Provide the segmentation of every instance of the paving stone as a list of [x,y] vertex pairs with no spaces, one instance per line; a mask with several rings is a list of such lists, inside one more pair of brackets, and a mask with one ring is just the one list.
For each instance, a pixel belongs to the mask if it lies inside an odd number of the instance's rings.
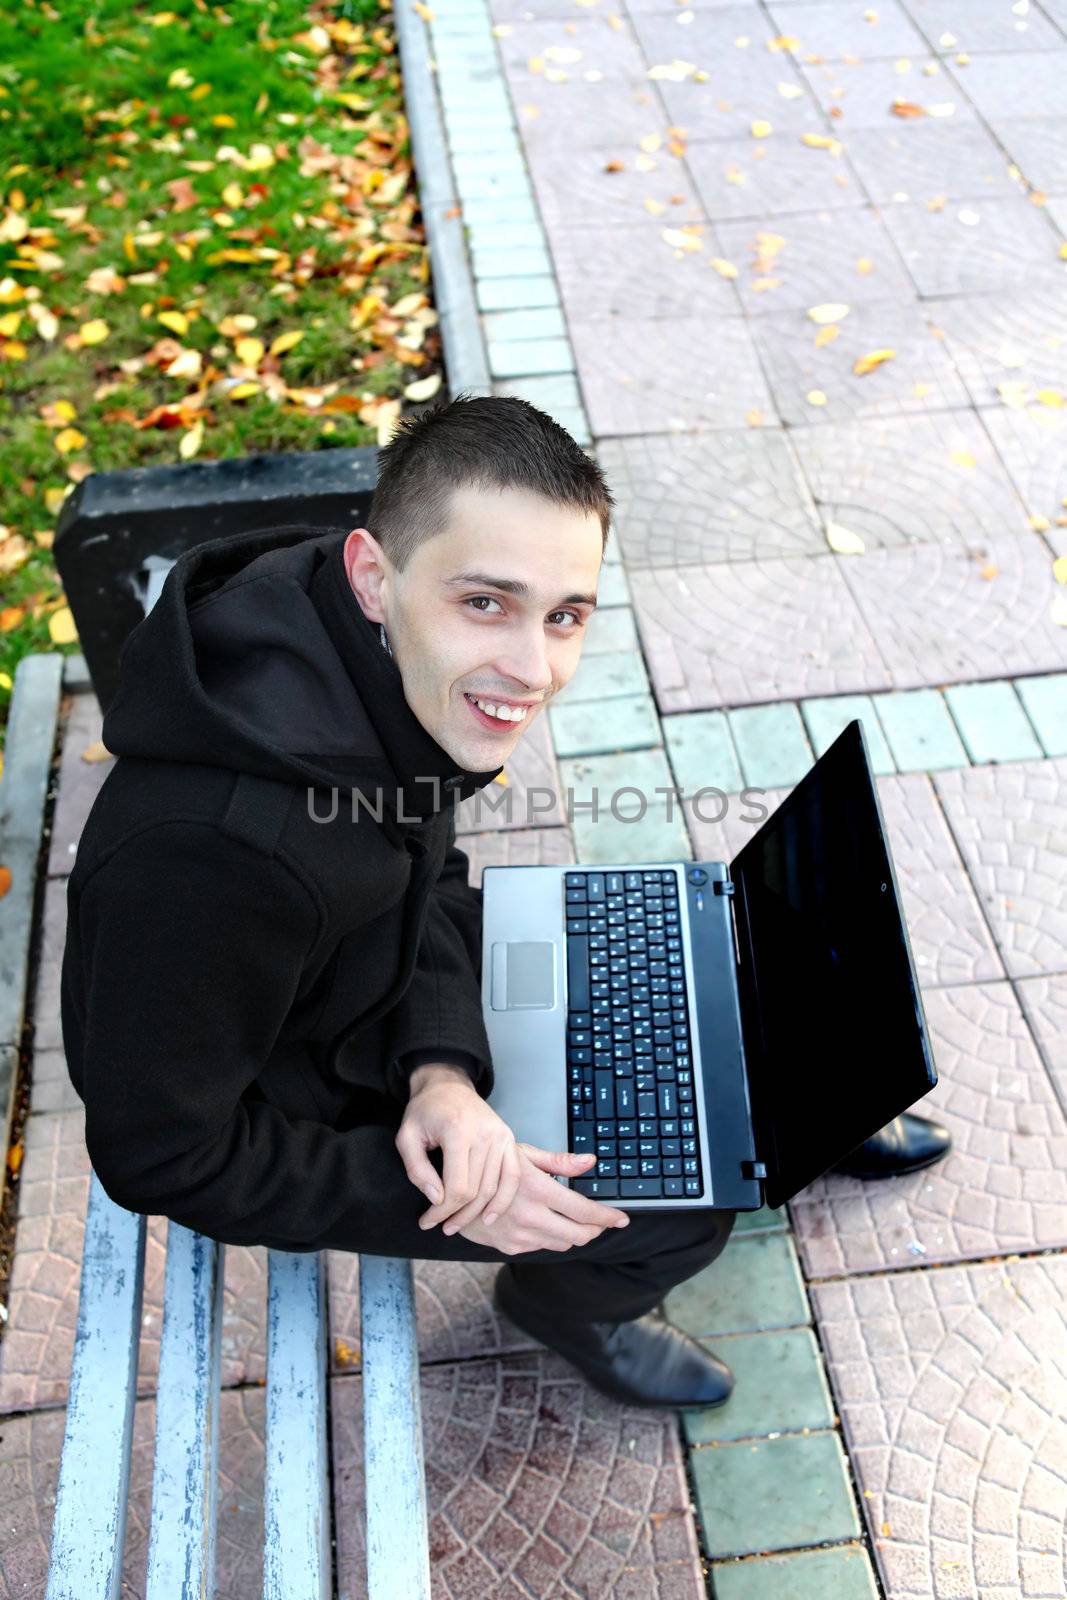
[[560,782],[547,721],[543,712],[538,712],[519,740],[503,771],[507,783],[502,785],[494,781],[455,807],[457,835],[475,833],[498,828],[558,826],[564,821],[560,800]]
[[538,247],[504,247],[471,251],[472,269],[477,278],[505,278],[509,276],[524,277],[551,272],[551,262],[546,250]]
[[1042,9],[1058,27],[1061,34],[1067,39],[1067,3],[1063,0],[1042,0]]
[[494,382],[494,393],[512,395],[526,399],[539,408],[544,410],[575,436],[581,442],[574,428],[577,418],[583,415],[582,399],[574,375],[569,373],[547,376],[532,376]]
[[570,706],[557,706],[548,712],[556,756],[578,756],[661,746],[661,735],[655,705],[650,695],[644,693],[610,700],[598,705],[583,703]]
[[706,320],[694,316],[667,320],[628,316],[614,320],[611,340],[605,340],[602,321],[572,320],[571,336],[589,419],[595,435],[640,434],[720,428],[741,428],[752,411],[760,411],[769,422],[774,420],[773,404],[746,324],[740,319],[724,319],[715,326],[715,359],[709,363]]
[[1067,1431],[1063,1407],[1063,1329],[1067,1303],[1067,1260],[1054,1257],[896,1275],[818,1286],[812,1291],[861,1499],[887,1596],[1055,1595],[1063,1587],[1062,1552]]
[[661,724],[671,766],[679,787],[689,796],[707,786],[717,788],[728,794],[741,792],[744,782],[728,716],[725,712],[711,711],[664,717]]
[[494,199],[490,198],[477,199],[465,197],[461,210],[462,224],[466,226],[498,225],[503,222],[514,222],[518,225],[525,225],[539,221],[539,215],[532,194],[524,196],[505,196]]
[[561,706],[595,702],[641,693],[647,690],[648,682],[639,652],[631,648],[584,655],[573,677],[558,697],[557,703]]
[[[688,224],[664,215],[637,220],[613,220],[601,227],[556,224],[551,227],[550,244],[563,302],[570,320],[605,322],[632,316],[636,308],[646,318],[736,315],[741,307],[732,284],[711,268],[710,259],[720,253],[714,234],[707,223]],[[683,229],[702,246],[699,251],[677,248],[664,238],[665,231]]]
[[686,149],[686,163],[708,215],[718,221],[751,218],[768,219],[817,210],[839,210],[865,205],[866,193],[843,150],[829,153],[777,138],[758,140],[749,137],[690,142]]
[[[513,121],[509,113],[502,112],[492,117],[466,117],[456,112],[447,124],[447,136],[449,149],[453,156],[471,155],[483,151],[488,143],[499,146],[508,144],[516,138]],[[516,227],[523,226],[516,222]]]
[[731,863],[777,809],[790,789],[766,789],[750,787],[742,792],[711,792],[700,798],[684,801],[682,806],[696,859]]
[[531,311],[535,308],[552,309],[558,313],[559,302],[554,279],[550,274],[538,276],[493,279],[479,278],[476,282],[476,292],[479,310],[489,313],[509,313],[513,311]]
[[654,169],[640,172],[624,161],[622,171],[609,168],[609,154],[597,148],[571,148],[557,143],[534,146],[530,153],[531,173],[546,229],[564,226],[600,229],[649,217],[647,201],[663,208],[656,218],[662,226],[678,227],[705,222],[703,208],[680,160],[671,154],[654,157]]
[[764,1206],[757,1211],[737,1213],[734,1229],[734,1235],[771,1229],[776,1230],[788,1228],[789,1224],[788,1214],[784,1206],[776,1209]]
[[[516,92],[524,97],[533,89],[549,96],[558,85],[545,77],[545,70],[562,73],[570,80],[579,80],[589,71],[596,71],[604,84],[645,78],[646,66],[634,34],[629,27],[613,28],[606,16],[571,16],[565,32],[554,19],[525,21],[521,11],[510,32],[499,39],[500,57],[506,74]],[[551,52],[561,48],[581,52],[578,61],[554,59]],[[545,69],[533,72],[529,65],[530,59],[541,59]]]
[[[630,1600],[654,1594],[668,1600],[701,1600],[704,1592],[699,1550],[674,1416],[622,1406],[594,1392],[561,1357],[542,1351],[475,1363],[445,1364],[421,1371],[421,1394],[430,1545],[435,1600],[464,1600],[477,1594],[507,1600],[560,1595],[618,1596]],[[349,1376],[334,1378],[331,1389],[338,1591],[354,1600],[364,1596],[363,1435],[361,1379]]]
[[[842,302],[851,305],[887,300],[905,302],[915,299],[915,290],[878,215],[868,208],[839,212],[817,212],[794,217],[777,230],[768,230],[752,222],[724,222],[717,225],[724,255],[738,268],[740,274],[736,282],[745,310],[754,317],[791,308],[806,310],[819,303]],[[777,253],[769,253],[766,241],[768,231],[785,240]]]
[[524,865],[561,864],[573,861],[575,856],[566,827],[523,827],[490,831],[464,836],[461,847],[469,858],[469,883],[478,888],[481,884],[483,868],[488,865]]
[[693,22],[681,28],[675,16],[656,14],[633,15],[633,25],[650,63],[668,63],[680,57],[706,75],[702,82],[691,76],[680,82],[662,79],[656,83],[672,124],[685,126],[690,140],[748,135],[752,119],[761,118],[770,121],[776,133],[822,130],[824,125],[807,97],[783,98],[777,85],[784,82],[799,88],[801,80],[788,54],[767,49],[776,32],[757,8],[733,6],[696,11]]
[[847,1464],[836,1434],[828,1431],[749,1443],[726,1444],[692,1451],[690,1459],[705,1545],[712,1558],[788,1549],[821,1540],[844,1540],[858,1537],[860,1525],[849,1485]]
[[1067,664],[1067,632],[1054,623],[1051,610],[1055,586],[1046,548],[1031,532],[976,539],[973,545],[926,544],[907,550],[871,550],[861,558],[844,558],[843,573],[898,688],[1058,670]]
[[973,763],[1016,761],[1042,756],[1043,751],[1011,682],[994,682],[950,687],[945,690],[945,697]]
[[[6,1419],[0,1437],[0,1511],[7,1536],[0,1560],[0,1594],[4,1599],[44,1594],[66,1413],[60,1409]],[[265,1392],[259,1388],[221,1394],[219,1416],[219,1507],[214,1594],[218,1600],[258,1600],[263,1585],[263,1484]],[[145,1398],[134,1406],[129,1500],[121,1586],[122,1596],[137,1600],[144,1595],[151,1499],[155,1402]]]
[[102,714],[96,697],[92,692],[67,696],[67,720],[62,732],[58,779],[58,790],[53,812],[47,869],[49,876],[69,875],[74,863],[78,840],[96,797],[114,766],[114,758],[97,761],[86,761],[83,754],[102,739]]
[[503,311],[485,316],[482,320],[483,331],[489,341],[501,341],[553,339],[566,337],[566,327],[560,310],[556,307],[539,309],[526,308]]
[[1055,674],[1046,676],[1019,679],[1015,681],[1015,688],[1036,731],[1045,754],[1049,756],[1067,756],[1067,674]]
[[1063,1249],[1067,1241],[1067,1124],[1010,985],[1003,982],[927,990],[922,996],[939,1082],[913,1109],[944,1124],[953,1136],[953,1149],[934,1166],[910,1175],[869,1183],[833,1172],[815,1181],[789,1203],[798,1247],[808,1280],[1048,1248]]
[[1067,970],[1067,852],[1063,850],[1062,799],[1067,760],[1049,759],[1001,766],[974,767],[938,774],[934,782],[947,818],[981,900],[1010,977],[1024,977]]
[[886,206],[882,219],[922,297],[961,294],[1062,281],[1056,237],[1046,218],[1024,197],[1019,195],[951,203],[939,212],[914,203]]
[[1033,400],[1040,388],[1067,390],[1067,340],[1055,331],[1067,323],[1067,289],[1036,284],[1023,295],[1003,290],[995,294],[944,299],[930,304],[927,309],[932,324],[944,331],[947,347],[974,402],[981,407],[1002,406],[1001,384],[1014,386],[1005,392]]
[[67,925],[67,878],[63,877],[47,880],[44,889],[42,915],[38,933],[39,949],[34,998],[34,1052],[63,1050],[60,1010],[60,994],[61,972]]
[[877,713],[898,769],[902,772],[926,772],[967,765],[967,755],[942,695],[934,690],[921,690],[876,697]]
[[814,759],[798,708],[793,702],[782,702],[777,704],[736,709],[728,713],[729,724],[742,769],[745,784],[758,787],[792,786],[810,770]]
[[864,1548],[854,1545],[822,1550],[808,1550],[714,1565],[713,1574],[717,1600],[777,1600],[787,1594],[790,1600],[822,1600],[826,1594],[832,1594],[836,1600],[877,1600],[878,1594],[871,1565]]
[[896,126],[901,120],[892,108],[897,100],[920,105],[928,115],[933,107],[953,107],[952,112],[935,111],[937,119],[950,115],[955,122],[975,120],[975,113],[959,84],[935,56],[910,56],[907,70],[898,70],[895,60],[872,60],[850,63],[798,63],[823,110],[833,116],[836,136],[847,139],[856,128]]
[[734,1373],[735,1388],[728,1402],[713,1409],[690,1409],[680,1413],[687,1443],[694,1445],[833,1426],[835,1419],[818,1349],[810,1329],[800,1328],[783,1331],[721,1337],[715,1341],[715,1351]]
[[1016,984],[1016,991],[1050,1075],[1061,1105],[1067,1112],[1067,975],[1025,979]]
[[718,1260],[669,1292],[663,1301],[665,1312],[671,1322],[696,1338],[707,1340],[722,1334],[755,1332],[802,1326],[811,1321],[793,1241],[788,1232],[765,1232],[734,1237]]
[[538,220],[526,222],[482,223],[467,226],[467,240],[471,250],[479,250],[515,246],[526,248],[544,246],[544,231]]
[[1061,235],[1067,236],[1067,199],[1050,200],[1046,206],[1046,215],[1051,219]]
[[1039,53],[1019,51],[977,55],[966,67],[951,65],[949,70],[983,118],[988,121],[1018,116],[1022,104],[1030,117],[1063,116],[1063,85],[1067,71],[1067,51],[1062,40],[1059,50],[1043,50]]
[[892,680],[870,630],[851,598],[838,563],[847,558],[824,556],[686,566],[678,569],[639,568],[631,572],[635,609],[657,701],[662,712],[740,705],[812,695],[888,688]]
[[566,337],[552,339],[538,338],[522,340],[487,340],[487,351],[491,375],[495,378],[505,378],[533,374],[570,372],[575,369],[569,342]]
[[939,54],[953,56],[961,52],[972,54],[990,51],[1041,50],[1062,47],[1063,41],[1054,26],[1032,6],[1027,7],[1024,15],[1017,15],[1014,6],[1004,6],[997,0],[968,0],[965,5],[956,0],[901,0],[904,6],[923,33],[931,48]]
[[615,653],[624,649],[635,649],[637,645],[633,611],[630,606],[594,610],[586,626],[583,654]]
[[[813,425],[942,412],[967,405],[968,396],[945,345],[932,331],[922,308],[910,303],[882,302],[854,307],[831,343],[816,345],[817,329],[805,312],[798,309],[752,319],[753,334],[763,359],[779,413],[788,425]],[[896,356],[862,375],[853,370],[858,359],[872,352],[889,348]],[[881,431],[867,429],[876,443]]]
[[917,204],[946,200],[982,199],[986,196],[1015,196],[1019,191],[1018,181],[1011,177],[1006,155],[982,124],[964,121],[919,119],[894,126],[851,130],[847,139],[848,156],[871,200],[880,205],[899,201],[899,196]]
[[70,1078],[64,1051],[60,1049],[35,1049],[32,1056],[30,1069],[31,1095],[30,1114],[34,1116],[58,1112],[78,1111],[82,1104]]
[[926,53],[925,41],[896,0],[889,5],[880,4],[877,9],[865,6],[861,0],[849,0],[845,3],[806,3],[777,4],[772,1],[766,9],[781,32],[799,40],[795,53],[801,61],[813,54],[829,61],[858,57],[865,61],[886,57],[893,58]]
[[800,710],[816,756],[821,756],[852,720],[860,720],[867,745],[872,768],[876,775],[895,772],[896,768],[878,719],[875,701],[866,696],[840,696],[801,701]]
[[618,606],[630,606],[631,596],[625,573],[621,564],[608,564],[606,559],[602,566],[597,583],[597,594],[598,608],[605,609]]
[[[657,789],[672,789],[671,776],[663,750],[644,750],[621,754],[562,760],[560,764],[566,805],[568,786],[573,792],[571,825],[579,862],[636,862],[671,861],[689,858],[689,846],[680,810],[670,794],[657,794]],[[590,808],[595,798],[598,807],[595,815]]]
[[497,184],[502,191],[523,194],[527,189],[527,167],[517,141],[509,141],[509,145],[503,149],[484,148],[473,154],[454,153],[452,160],[453,175],[461,195],[468,192],[477,193],[485,183]]
[[639,436],[601,441],[597,456],[615,498],[613,520],[626,560],[634,566],[672,567],[700,563],[825,552],[826,546],[817,513],[787,435],[768,428],[718,431],[713,450],[702,436]]
[[991,410],[983,419],[1001,458],[1030,516],[1047,525],[1055,523],[1067,503],[1067,412],[1036,405],[1025,409]]
[[655,81],[611,78],[599,84],[582,81],[525,86],[516,96],[516,120],[526,152],[532,158],[544,147],[596,148],[609,151],[625,161],[634,158],[641,139],[656,133],[666,142],[669,120],[657,95]]
[[[84,1142],[84,1116],[82,1110],[30,1117],[25,1130],[25,1154],[20,1174],[15,1250],[8,1297],[9,1321],[0,1349],[0,1415],[66,1403],[78,1302],[85,1214],[88,1200],[90,1165]],[[265,1370],[266,1250],[261,1248],[229,1246],[226,1251],[222,1347],[222,1382],[225,1387],[262,1380]],[[154,1392],[157,1373],[165,1261],[166,1219],[150,1218],[146,1248],[145,1281],[137,1393]]]
[[1020,115],[1026,108],[1021,103],[1011,112],[991,120],[990,126],[994,135],[1004,147],[1010,160],[1019,167],[1027,183],[1035,190],[1054,193],[1067,189],[1067,120],[1056,114],[1045,117]]

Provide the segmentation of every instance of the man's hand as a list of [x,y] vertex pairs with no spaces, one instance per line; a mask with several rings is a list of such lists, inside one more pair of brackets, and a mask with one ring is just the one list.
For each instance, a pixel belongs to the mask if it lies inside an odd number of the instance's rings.
[[[488,1209],[486,1222],[508,1209],[519,1183],[519,1160],[513,1132],[475,1089],[468,1073],[453,1064],[429,1063],[415,1069],[409,1080],[409,1100],[395,1142],[411,1182],[431,1199],[431,1207],[418,1219],[425,1230],[449,1218],[444,1231],[450,1234]],[[442,1148],[444,1190],[426,1152],[433,1147]]]
[[556,1183],[553,1173],[574,1178],[589,1170],[587,1163],[593,1156],[548,1151],[525,1143],[516,1144],[520,1165],[520,1177],[515,1197],[496,1227],[490,1229],[479,1216],[459,1229],[464,1238],[510,1255],[541,1249],[563,1251],[592,1241],[607,1227],[623,1227],[629,1224],[628,1214]]

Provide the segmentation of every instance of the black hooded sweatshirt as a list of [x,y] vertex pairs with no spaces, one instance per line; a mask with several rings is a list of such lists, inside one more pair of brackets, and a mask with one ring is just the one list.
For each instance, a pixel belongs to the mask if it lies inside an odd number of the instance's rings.
[[156,604],[122,646],[119,687],[102,723],[104,743],[117,757],[86,821],[68,883],[68,920],[61,981],[62,1028],[69,1074],[86,1108],[86,1142],[94,1168],[110,1197],[133,1211],[164,1215],[224,1242],[301,1250],[360,1247],[372,1235],[387,1254],[389,1209],[426,1205],[407,1177],[394,1143],[413,1066],[432,1058],[464,1065],[482,1097],[491,1093],[493,1073],[480,996],[481,897],[468,883],[468,857],[455,846],[455,806],[497,776],[460,769],[406,705],[400,671],[350,588],[342,558],[346,532],[296,525],[211,541],[184,553],[169,572]]

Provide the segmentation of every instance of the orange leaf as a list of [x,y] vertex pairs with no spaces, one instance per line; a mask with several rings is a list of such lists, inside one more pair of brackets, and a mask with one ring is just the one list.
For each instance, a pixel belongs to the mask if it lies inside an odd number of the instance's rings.
[[12,873],[10,868],[6,866],[0,866],[0,899],[9,892],[12,882]]
[[7,1166],[12,1175],[16,1175],[21,1167],[24,1153],[24,1145],[20,1139],[10,1150],[7,1159]]
[[902,118],[917,118],[926,115],[924,108],[912,102],[901,100],[895,100],[892,104],[891,109],[892,113]]

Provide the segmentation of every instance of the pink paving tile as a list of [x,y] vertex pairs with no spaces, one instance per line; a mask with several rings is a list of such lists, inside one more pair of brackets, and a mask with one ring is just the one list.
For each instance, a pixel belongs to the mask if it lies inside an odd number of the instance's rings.
[[67,876],[46,879],[44,888],[43,913],[40,925],[39,955],[34,1003],[34,1044],[36,1050],[62,1050],[63,1043],[60,1022],[60,975],[66,935],[67,911]]
[[887,1600],[977,1600],[995,1596],[1023,1600],[1064,1595],[1063,1530],[1067,1509],[1067,1339],[1067,1258],[1055,1256],[815,1286],[811,1292],[829,1371]]
[[89,761],[83,755],[101,740],[102,716],[96,697],[91,692],[64,696],[67,719],[61,735],[61,752],[58,779],[58,793],[53,815],[48,870],[49,876],[68,875],[74,863],[77,843],[91,806],[114,764],[114,758]]
[[789,1204],[806,1276],[816,1279],[886,1268],[910,1268],[921,1262],[940,1262],[1067,1246],[1067,1124],[1010,984],[992,983],[926,990],[923,999],[939,1082],[913,1109],[943,1122],[953,1135],[954,1149],[937,1165],[909,1176],[869,1183],[834,1173],[817,1180]]
[[[558,227],[607,229],[617,224],[658,219],[662,226],[678,228],[705,222],[704,209],[680,159],[664,152],[650,158],[650,170],[636,170],[628,149],[616,156],[615,151],[560,142],[534,144],[527,153],[530,175],[536,191],[543,226],[550,234]],[[546,114],[551,114],[552,102],[547,95],[544,104]],[[611,250],[606,240],[602,247]]]
[[710,259],[720,253],[710,227],[702,224],[686,230],[687,244],[681,246],[673,235],[680,227],[665,216],[644,216],[643,220],[622,219],[601,227],[591,215],[584,225],[552,225],[548,236],[563,309],[570,321],[602,320],[610,325],[600,331],[610,338],[612,323],[638,310],[646,318],[737,315],[741,308],[732,284],[710,267]]
[[663,712],[742,705],[757,702],[891,687],[891,678],[873,638],[841,575],[841,562],[849,560],[830,555],[688,566],[682,569],[644,568],[630,571],[635,613],[659,708]]
[[[0,1414],[66,1403],[78,1302],[85,1213],[88,1201],[90,1166],[84,1140],[84,1119],[81,1110],[30,1117],[25,1134],[25,1153],[20,1176],[16,1240],[8,1300],[9,1318],[0,1347]],[[262,1379],[265,1369],[266,1251],[262,1248],[226,1247],[222,1373],[225,1386]],[[155,1217],[149,1222],[138,1382],[139,1395],[153,1392],[157,1376],[167,1221]]]
[[[21,1600],[44,1593],[66,1412],[54,1410],[5,1420],[0,1437],[0,1520],[5,1532],[0,1547],[0,1600]],[[219,1508],[216,1559],[216,1600],[258,1600],[262,1594],[264,1393],[260,1388],[222,1393],[220,1405],[219,1471]],[[121,1591],[123,1600],[143,1600],[150,1519],[155,1403],[144,1399],[135,1406],[129,1503]]]
[[[675,1414],[619,1406],[585,1385],[558,1356],[533,1352],[473,1363],[445,1364],[421,1371],[421,1387],[433,1600],[530,1600],[530,1596],[578,1600],[702,1600],[705,1589]],[[352,1600],[365,1597],[361,1381],[355,1375],[332,1380],[332,1425],[339,1592]]]
[[934,782],[950,826],[967,865],[1010,976],[1023,977],[1067,971],[1067,851],[1064,844],[1063,786],[1067,777],[1067,758],[966,768],[935,774]]
[[[503,785],[494,781],[456,807],[456,834],[466,834],[501,828],[562,825],[565,819],[561,796],[562,792],[546,715],[541,711],[520,739],[513,754],[504,765],[503,775],[508,781]],[[557,797],[555,807],[549,810],[546,790]],[[533,789],[541,791],[536,797],[530,797]]]
[[527,828],[523,829],[499,829],[495,832],[464,836],[461,846],[468,855],[470,864],[469,881],[473,886],[480,886],[483,868],[487,866],[514,866],[560,864],[574,861],[573,849],[567,828]]
[[1026,979],[1016,984],[1016,989],[1062,1104],[1067,1111],[1067,973],[1054,976]]
[[[1004,971],[965,868],[926,774],[884,775],[876,780],[902,899],[902,908],[922,989],[1003,978]],[[690,801],[683,802],[695,853],[699,859],[732,860],[761,825],[756,815],[761,807],[771,815],[788,790],[755,791],[747,804],[740,796],[726,796],[724,817],[714,820],[725,804],[714,794],[699,803],[704,821]]]
[[1067,631],[1053,621],[1051,608],[1056,588],[1047,547],[1033,531],[982,536],[955,543],[929,544],[907,549],[869,550],[863,557],[842,558],[844,577],[892,673],[893,688],[907,688],[1061,670],[1067,665]]

